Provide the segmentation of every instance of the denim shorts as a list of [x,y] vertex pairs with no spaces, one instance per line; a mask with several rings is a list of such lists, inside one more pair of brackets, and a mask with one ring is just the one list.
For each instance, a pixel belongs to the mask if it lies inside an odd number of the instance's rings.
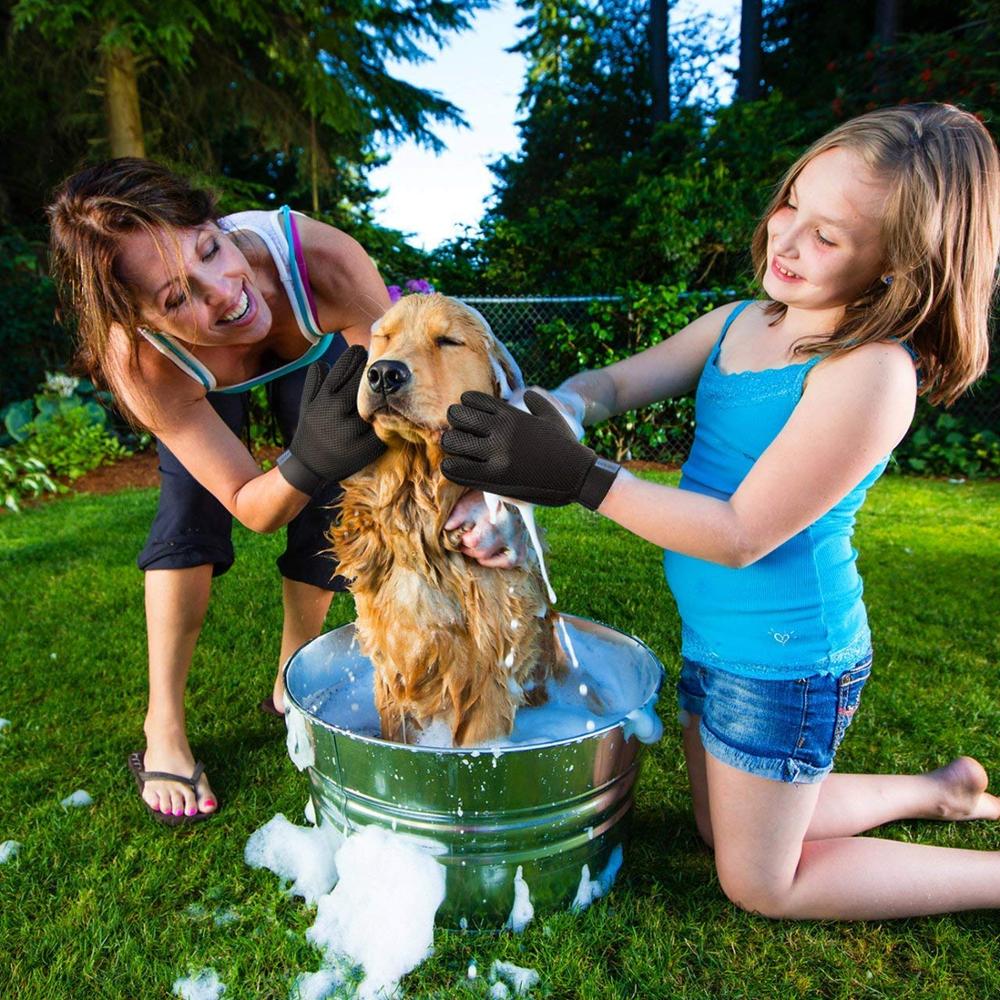
[[687,716],[700,716],[700,735],[704,748],[716,758],[737,769],[774,780],[801,783],[819,782],[832,770],[835,753],[859,705],[861,692],[871,672],[872,656],[870,652],[854,666],[838,676],[814,675],[799,679],[777,680],[740,676],[684,659],[677,688],[682,724],[687,724]]

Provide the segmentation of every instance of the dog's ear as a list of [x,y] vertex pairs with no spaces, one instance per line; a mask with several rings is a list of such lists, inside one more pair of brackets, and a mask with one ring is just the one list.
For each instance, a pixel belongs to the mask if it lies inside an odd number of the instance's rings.
[[500,398],[507,399],[515,389],[523,389],[525,385],[522,373],[516,361],[506,346],[494,334],[489,324],[480,312],[473,307],[463,303],[464,307],[473,315],[482,327],[486,341],[487,351],[493,373],[495,394]]

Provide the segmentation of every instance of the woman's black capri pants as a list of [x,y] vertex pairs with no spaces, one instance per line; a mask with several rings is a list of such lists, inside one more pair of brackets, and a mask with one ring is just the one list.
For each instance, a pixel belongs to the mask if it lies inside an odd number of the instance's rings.
[[[177,569],[212,564],[214,577],[223,574],[232,566],[235,556],[231,538],[232,516],[221,503],[196,481],[162,442],[157,441],[161,484],[158,508],[145,544],[136,561],[141,570]],[[327,551],[329,543],[325,536],[336,513],[329,508],[339,500],[341,489],[336,482],[322,485],[306,506],[286,527],[286,548],[276,562],[282,577],[334,591],[346,590],[346,581],[336,573],[336,562]],[[307,368],[303,367],[265,385],[268,401],[286,446],[295,431]],[[232,394],[208,393],[208,401],[233,432],[242,437],[249,415],[249,393]],[[347,344],[338,335],[321,359],[332,365]]]

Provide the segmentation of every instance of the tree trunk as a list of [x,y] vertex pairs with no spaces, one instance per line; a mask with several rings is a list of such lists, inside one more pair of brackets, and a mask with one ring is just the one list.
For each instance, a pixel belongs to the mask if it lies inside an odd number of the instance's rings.
[[898,27],[898,11],[899,5],[897,0],[876,0],[875,11],[875,36],[880,45],[888,47],[894,45],[896,40]]
[[737,99],[749,101],[758,99],[762,96],[761,73],[762,21],[762,0],[742,0],[740,30],[740,54],[737,91]]
[[877,103],[884,103],[890,95],[893,74],[892,59],[892,49],[896,42],[898,29],[899,0],[877,0],[875,7],[875,25],[876,59],[874,80],[875,86],[875,96]]
[[117,47],[106,51],[103,58],[104,64],[105,91],[110,151],[112,157],[132,156],[145,157],[145,151],[134,54],[128,47]]
[[650,55],[652,84],[653,126],[670,119],[670,86],[668,38],[669,34],[669,17],[668,0],[650,0]]
[[314,216],[319,215],[318,169],[318,152],[315,119],[315,114],[310,114],[310,166],[312,197],[312,211]]

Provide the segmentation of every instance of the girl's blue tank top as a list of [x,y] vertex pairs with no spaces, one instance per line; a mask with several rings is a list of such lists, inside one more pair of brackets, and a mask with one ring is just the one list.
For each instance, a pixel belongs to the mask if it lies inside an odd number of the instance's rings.
[[[738,570],[667,550],[663,565],[682,620],[682,655],[691,660],[741,675],[787,679],[822,673],[837,675],[854,665],[870,649],[870,635],[852,538],[857,509],[888,463],[888,455],[827,513],[754,564]],[[724,374],[718,366],[719,353],[728,328],[750,302],[743,302],[730,313],[703,369],[696,391],[694,442],[682,470],[681,488],[727,501],[759,457],[781,431],[801,397],[806,376],[823,356],[815,355],[803,362],[773,369]]]

